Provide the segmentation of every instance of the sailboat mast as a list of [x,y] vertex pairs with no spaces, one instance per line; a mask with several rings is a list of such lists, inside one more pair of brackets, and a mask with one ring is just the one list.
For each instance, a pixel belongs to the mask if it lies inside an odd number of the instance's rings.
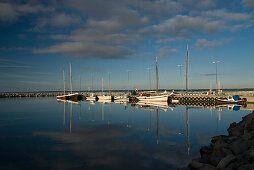
[[112,73],[108,72],[109,78],[109,92],[111,96],[111,92],[110,79],[110,74]]
[[189,58],[188,54],[189,56],[188,47],[188,43],[187,45],[187,53],[186,66],[186,91],[188,91],[188,77],[189,63]]
[[102,79],[102,94],[103,92],[103,77]]
[[65,78],[64,69],[63,71],[63,82],[64,94],[65,96]]
[[158,93],[158,70],[157,59],[157,55],[156,57],[156,93]]
[[70,64],[70,91],[72,94],[72,83],[71,70],[71,62]]

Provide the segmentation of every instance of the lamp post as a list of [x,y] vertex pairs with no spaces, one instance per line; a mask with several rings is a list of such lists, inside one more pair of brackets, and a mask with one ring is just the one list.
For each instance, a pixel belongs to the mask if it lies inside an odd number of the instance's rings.
[[217,64],[221,61],[215,61],[211,63],[216,65],[216,92],[218,92],[218,77]]

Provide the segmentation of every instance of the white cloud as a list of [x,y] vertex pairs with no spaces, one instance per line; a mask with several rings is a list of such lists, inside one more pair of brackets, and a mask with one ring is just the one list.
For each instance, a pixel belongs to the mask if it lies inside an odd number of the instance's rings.
[[219,10],[207,11],[203,13],[208,16],[213,17],[219,18],[231,21],[245,21],[250,19],[251,18],[250,14],[244,13],[242,13],[230,12],[224,9],[217,9]]
[[163,47],[157,50],[159,53],[161,58],[162,57],[166,57],[170,55],[171,54],[179,53],[178,52],[178,50],[173,48],[165,47]]
[[20,4],[8,2],[0,2],[0,20],[5,21],[14,21],[18,19],[21,16],[29,14],[34,14],[42,12],[53,12],[54,10],[54,8],[48,7],[46,7],[40,4]]
[[230,42],[232,39],[224,39],[211,41],[204,39],[198,39],[195,45],[198,49],[202,49],[213,48],[223,45],[226,43]]
[[128,58],[130,55],[132,51],[129,49],[125,47],[121,46],[116,46],[97,44],[93,43],[79,42],[65,42],[60,44],[59,44],[43,49],[34,49],[33,52],[36,53],[40,54],[47,53],[62,53],[67,56],[74,57],[88,58],[92,57],[108,59],[111,58],[117,59],[122,58]]
[[254,8],[254,1],[252,0],[242,0],[242,3],[245,8],[251,8],[249,9]]

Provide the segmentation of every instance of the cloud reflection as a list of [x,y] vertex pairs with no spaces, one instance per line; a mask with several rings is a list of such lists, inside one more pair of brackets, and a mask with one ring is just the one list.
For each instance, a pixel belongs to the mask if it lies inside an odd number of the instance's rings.
[[[182,167],[188,163],[190,159],[186,154],[186,152],[178,152],[185,147],[185,143],[173,142],[170,144],[165,141],[161,141],[157,146],[155,143],[151,143],[151,139],[147,139],[146,134],[140,135],[136,128],[126,128],[119,125],[110,125],[112,126],[100,125],[102,126],[90,127],[75,127],[71,134],[64,131],[60,132],[35,132],[34,136],[42,136],[60,142],[59,146],[54,146],[52,149],[56,151],[64,150],[69,151],[80,160],[82,166],[86,166],[90,168],[119,168],[134,169],[145,168],[174,169],[178,167]],[[163,134],[160,135],[163,139]]]

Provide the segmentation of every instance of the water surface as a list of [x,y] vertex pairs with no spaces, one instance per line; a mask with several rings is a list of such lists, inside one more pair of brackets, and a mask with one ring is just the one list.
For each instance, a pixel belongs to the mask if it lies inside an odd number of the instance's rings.
[[242,110],[234,111],[227,108],[214,109],[197,107],[183,106],[171,107],[166,109],[154,106],[137,105],[131,104],[106,103],[82,101],[78,103],[57,102],[55,98],[8,98],[6,99],[0,99],[0,150],[1,154],[0,165],[0,169],[174,169],[186,166],[192,158],[199,157],[199,150],[201,146],[209,144],[212,136],[223,134],[227,134],[227,129],[231,123],[240,121],[242,117],[251,112]]

